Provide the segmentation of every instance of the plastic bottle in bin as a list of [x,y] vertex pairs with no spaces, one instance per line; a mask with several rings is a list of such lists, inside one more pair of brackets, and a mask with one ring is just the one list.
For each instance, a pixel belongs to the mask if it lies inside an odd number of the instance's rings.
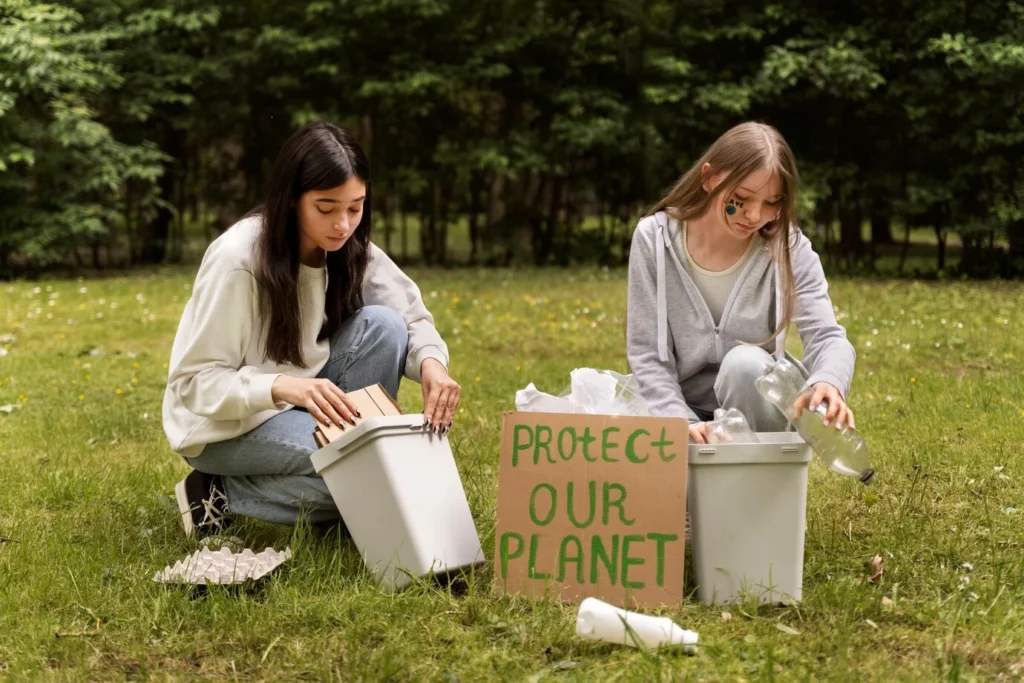
[[803,390],[804,378],[800,370],[791,362],[782,357],[760,377],[755,380],[756,388],[763,397],[780,410],[795,427],[800,435],[832,471],[845,476],[857,477],[865,485],[873,480],[874,470],[870,467],[868,449],[861,436],[845,426],[841,431],[824,425],[824,417],[828,407],[821,403],[816,411],[804,410],[799,419],[794,420],[794,404]]

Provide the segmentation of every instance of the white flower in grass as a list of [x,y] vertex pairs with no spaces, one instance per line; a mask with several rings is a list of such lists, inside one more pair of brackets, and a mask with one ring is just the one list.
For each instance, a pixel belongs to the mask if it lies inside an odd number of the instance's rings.
[[993,471],[997,473],[1003,471],[1005,466],[1001,465],[999,466],[995,466],[993,467]]
[[87,288],[83,286],[78,289],[78,293],[81,294],[86,294],[88,290],[87,289]]
[[969,572],[974,570],[972,569],[974,569],[972,564],[968,562],[964,562],[961,566],[961,570],[962,569]]

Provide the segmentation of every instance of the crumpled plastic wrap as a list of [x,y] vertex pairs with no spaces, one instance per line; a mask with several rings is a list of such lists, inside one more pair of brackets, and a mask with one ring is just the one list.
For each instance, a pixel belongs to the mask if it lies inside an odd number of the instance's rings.
[[248,548],[236,553],[226,546],[218,550],[204,548],[156,573],[152,581],[172,584],[215,585],[240,584],[257,580],[267,575],[291,557],[290,547],[278,552],[269,547],[257,554]]
[[589,368],[577,368],[570,373],[570,385],[561,395],[556,396],[542,392],[532,383],[516,393],[516,409],[521,412],[548,412],[605,415],[650,416],[650,411],[647,402],[641,395],[635,378],[631,375],[622,375],[614,371]]
[[742,412],[735,408],[725,409],[719,408],[714,411],[714,419],[707,424],[707,439],[709,444],[724,443],[758,443],[759,441],[755,433],[751,430],[747,421]]

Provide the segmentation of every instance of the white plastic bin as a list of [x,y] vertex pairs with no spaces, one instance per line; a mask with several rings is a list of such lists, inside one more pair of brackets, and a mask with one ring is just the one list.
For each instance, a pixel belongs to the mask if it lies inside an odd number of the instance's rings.
[[699,600],[705,604],[725,604],[744,598],[755,598],[763,602],[797,603],[802,599],[802,590],[808,466],[813,454],[810,448],[796,432],[757,433],[760,443],[703,445],[690,443],[688,508],[690,513],[693,567]]
[[401,589],[416,577],[453,572],[484,562],[482,549],[448,439],[431,433],[423,424],[423,415],[401,415],[372,418],[353,428],[311,456],[315,470],[324,480],[366,564],[384,589]]

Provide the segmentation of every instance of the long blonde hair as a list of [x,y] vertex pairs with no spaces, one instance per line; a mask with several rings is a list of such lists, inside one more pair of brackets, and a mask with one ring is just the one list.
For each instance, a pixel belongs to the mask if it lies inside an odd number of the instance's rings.
[[[777,338],[789,325],[792,318],[794,295],[794,280],[789,248],[791,232],[795,219],[795,210],[799,179],[794,155],[782,135],[772,126],[759,122],[745,122],[730,129],[717,139],[679,180],[670,192],[649,211],[648,216],[662,210],[678,221],[689,221],[706,214],[717,197],[724,192],[731,193],[753,172],[763,169],[780,178],[783,196],[778,216],[759,231],[768,244],[772,259],[780,265],[783,308],[779,326],[771,337],[758,344],[763,345]],[[703,188],[712,175],[726,173],[725,179],[709,192]],[[705,163],[710,166],[706,175],[703,170]]]

